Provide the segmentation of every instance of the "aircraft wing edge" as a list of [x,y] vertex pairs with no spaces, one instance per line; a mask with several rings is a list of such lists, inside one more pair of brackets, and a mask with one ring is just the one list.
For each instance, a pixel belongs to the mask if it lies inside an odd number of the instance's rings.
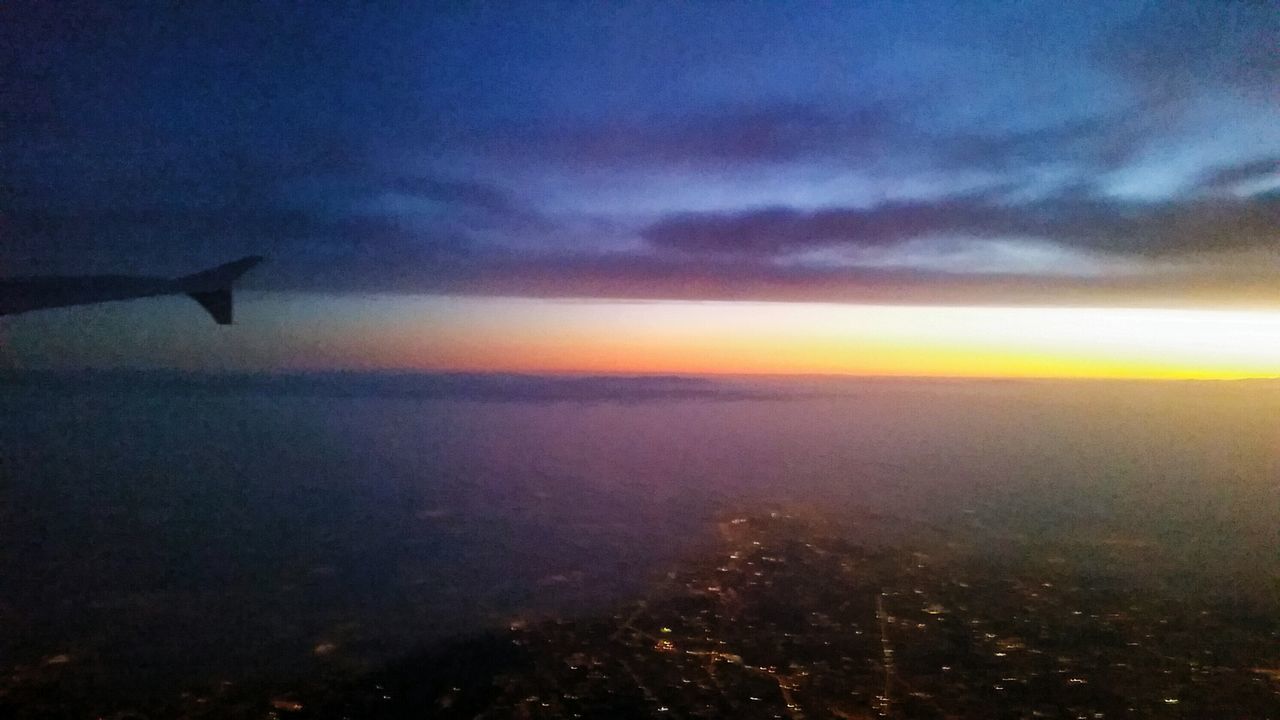
[[232,286],[236,280],[263,260],[262,256],[249,256],[206,270],[176,279],[175,284],[179,289],[201,305],[219,325],[230,325],[233,321],[233,301]]

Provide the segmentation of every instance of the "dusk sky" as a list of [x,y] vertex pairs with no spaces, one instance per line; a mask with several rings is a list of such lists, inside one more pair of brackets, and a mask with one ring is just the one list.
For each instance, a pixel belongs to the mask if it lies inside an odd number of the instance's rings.
[[186,299],[145,301],[4,318],[0,362],[17,367],[166,367],[268,370],[355,368],[609,372],[834,373],[913,375],[1239,377],[1280,376],[1280,7],[1263,1],[1163,3],[442,3],[408,4],[183,3],[122,9],[95,2],[0,4],[0,275],[119,273],[178,275],[253,253],[270,260],[246,277],[236,327],[216,328]]

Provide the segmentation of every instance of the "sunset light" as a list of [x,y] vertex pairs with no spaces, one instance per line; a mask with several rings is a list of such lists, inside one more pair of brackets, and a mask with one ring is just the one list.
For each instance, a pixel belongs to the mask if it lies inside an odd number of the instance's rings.
[[[554,300],[527,298],[377,296],[341,297],[282,293],[253,299],[245,308],[242,331],[230,338],[210,327],[192,327],[181,299],[166,305],[146,343],[130,342],[142,365],[214,365],[228,369],[365,369],[636,374],[834,374],[886,376],[1049,377],[1219,379],[1280,376],[1280,311],[1041,307],[971,307],[848,305],[823,303]],[[95,353],[121,341],[90,336],[79,339],[78,352]],[[94,309],[108,324],[127,323],[128,305]],[[31,361],[71,362],[75,359],[31,357]]]
[[478,367],[506,371],[751,374],[755,373],[1017,377],[1234,378],[1280,375],[1280,311],[1174,310],[1094,308],[903,307],[796,303],[720,302],[618,302],[481,299],[456,300],[455,312],[441,313],[432,301],[384,299],[400,318],[420,312],[426,326],[419,335],[410,321],[382,338],[392,350],[383,361],[390,366],[453,368]]
[[1280,0],[941,1],[157,2],[0,1],[0,502],[0,718],[707,720],[1082,718],[1277,718],[1280,696],[1280,121]]

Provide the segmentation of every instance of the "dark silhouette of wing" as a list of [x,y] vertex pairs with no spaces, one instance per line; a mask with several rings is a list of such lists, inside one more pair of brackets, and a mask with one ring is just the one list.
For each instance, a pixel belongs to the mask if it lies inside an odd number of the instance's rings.
[[197,301],[220,325],[231,324],[233,317],[232,286],[240,276],[263,260],[258,256],[249,256],[220,266],[175,279],[139,276],[91,276],[16,278],[0,280],[0,315],[13,314],[42,309],[168,295],[185,294]]

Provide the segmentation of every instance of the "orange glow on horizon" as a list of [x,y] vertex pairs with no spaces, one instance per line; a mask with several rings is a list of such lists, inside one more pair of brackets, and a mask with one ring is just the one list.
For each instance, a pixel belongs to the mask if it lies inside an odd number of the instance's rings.
[[[1280,376],[1280,309],[1145,309],[1104,307],[900,306],[794,302],[560,299],[442,296],[246,293],[232,329],[195,322],[186,299],[155,300],[143,307],[127,303],[16,316],[6,326],[11,335],[0,354],[19,367],[165,367],[226,371],[401,370],[527,373],[916,376],[931,377],[1230,379]],[[146,332],[139,332],[139,318],[146,318]]]
[[420,297],[378,296],[356,300],[331,299],[368,304],[355,314],[361,319],[325,341],[341,346],[328,352],[327,361],[368,368],[544,373],[691,374],[819,374],[939,377],[1225,379],[1280,376],[1280,311],[1089,308],[884,306],[813,303],[559,300],[512,298]]

